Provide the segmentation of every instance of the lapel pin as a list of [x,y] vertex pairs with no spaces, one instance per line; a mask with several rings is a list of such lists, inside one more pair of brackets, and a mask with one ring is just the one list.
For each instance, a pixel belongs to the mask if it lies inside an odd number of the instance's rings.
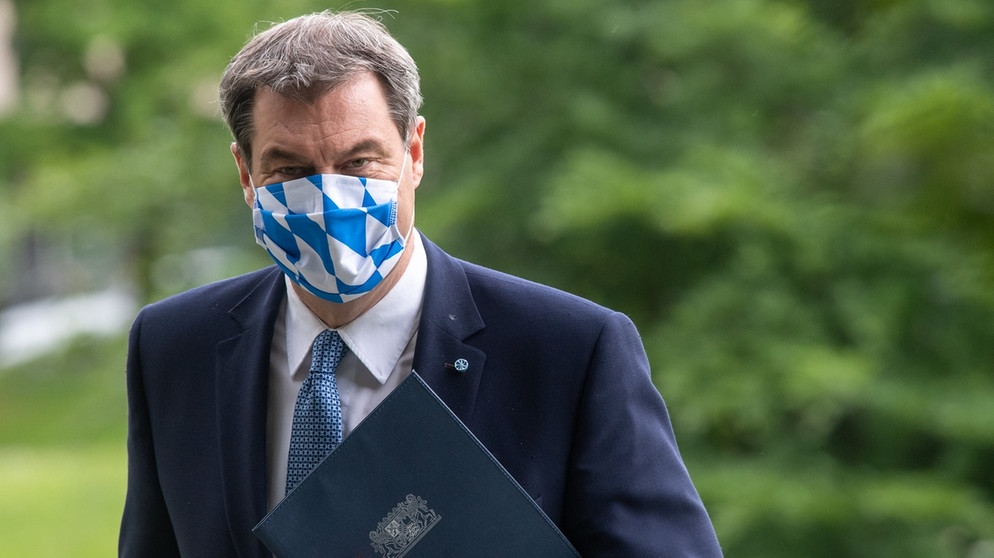
[[461,358],[452,363],[445,363],[445,368],[453,369],[459,372],[466,372],[469,367],[469,362],[465,359]]

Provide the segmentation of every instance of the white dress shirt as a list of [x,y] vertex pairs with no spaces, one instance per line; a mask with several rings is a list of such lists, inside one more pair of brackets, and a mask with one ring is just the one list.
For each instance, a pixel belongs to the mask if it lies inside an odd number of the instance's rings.
[[[425,251],[419,234],[412,234],[409,249],[413,250],[410,261],[402,276],[385,297],[363,314],[337,330],[349,349],[337,367],[336,376],[342,407],[344,435],[348,435],[412,370],[414,351],[423,298],[427,266]],[[287,277],[287,297],[276,320],[270,358],[267,436],[268,507],[272,509],[284,497],[290,436],[297,394],[309,370],[312,344],[319,333],[329,328],[307,308],[291,286]]]

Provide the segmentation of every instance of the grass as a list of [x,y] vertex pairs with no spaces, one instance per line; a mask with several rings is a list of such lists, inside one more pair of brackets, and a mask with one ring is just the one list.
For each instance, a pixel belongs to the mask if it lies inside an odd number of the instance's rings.
[[84,339],[57,353],[14,367],[0,370],[0,536],[0,556],[65,557],[104,557],[116,554],[116,541],[126,483],[126,403],[124,370],[125,348],[123,340]]
[[70,449],[4,449],[0,453],[0,492],[4,495],[0,502],[0,556],[67,557],[103,557],[116,555],[117,532],[125,486],[125,452],[114,448]]

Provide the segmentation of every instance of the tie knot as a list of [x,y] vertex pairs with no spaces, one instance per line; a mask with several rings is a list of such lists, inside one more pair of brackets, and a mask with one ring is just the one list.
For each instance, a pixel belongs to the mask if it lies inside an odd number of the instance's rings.
[[313,346],[312,355],[312,362],[310,371],[313,372],[333,374],[339,363],[347,348],[337,331],[331,330],[324,330],[316,339]]

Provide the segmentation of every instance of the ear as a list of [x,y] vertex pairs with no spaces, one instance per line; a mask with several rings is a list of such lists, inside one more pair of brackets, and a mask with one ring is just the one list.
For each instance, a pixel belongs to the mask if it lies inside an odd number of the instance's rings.
[[233,142],[230,147],[232,153],[235,159],[236,165],[238,169],[240,183],[243,190],[243,195],[246,203],[252,208],[255,200],[255,189],[252,182],[250,170],[247,161],[237,143]]
[[410,146],[409,152],[412,159],[412,183],[415,189],[419,185],[424,172],[424,134],[426,121],[423,116],[418,116],[411,133]]

